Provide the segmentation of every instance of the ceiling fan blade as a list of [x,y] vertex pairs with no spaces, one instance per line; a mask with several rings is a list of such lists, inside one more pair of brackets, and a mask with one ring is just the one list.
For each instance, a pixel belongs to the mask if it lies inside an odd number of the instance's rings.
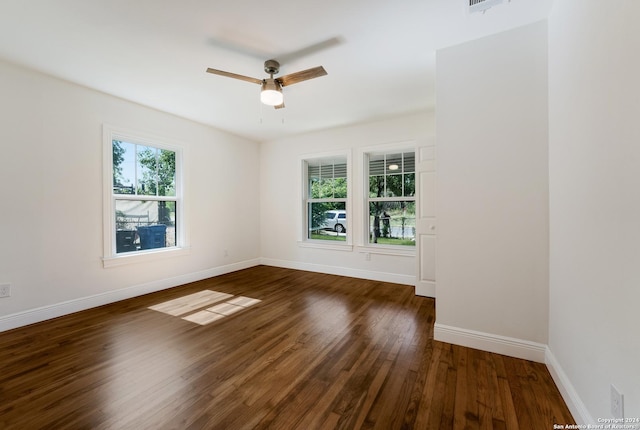
[[210,68],[207,68],[206,72],[223,76],[241,80],[262,85],[263,81],[259,79],[250,77],[229,72],[219,70]]
[[297,72],[291,74],[276,78],[276,79],[283,87],[307,80],[327,75],[327,73],[321,65],[317,67]]
[[275,109],[281,109],[285,107],[284,101],[283,103],[279,105],[275,105],[274,108]]
[[272,58],[276,59],[281,63],[288,63],[344,43],[344,39],[338,36],[330,38],[296,50],[286,53],[280,53],[268,52],[263,49],[264,41],[250,40],[246,38],[232,37],[228,35],[224,36],[210,37],[207,42],[214,47],[219,48],[239,54],[258,59]]
[[343,43],[343,39],[339,37],[333,37],[328,39],[311,45],[297,50],[296,51],[274,56],[281,63],[289,63],[293,61],[316,53],[317,52],[330,48]]
[[[238,38],[233,38],[220,36],[218,37],[213,37],[208,39],[208,43],[212,46],[242,55],[261,60],[268,58],[273,57],[273,52],[267,52],[254,46],[258,46],[258,42],[254,41],[255,43],[250,44],[248,40],[241,40]],[[259,44],[263,46],[264,42],[260,39]]]

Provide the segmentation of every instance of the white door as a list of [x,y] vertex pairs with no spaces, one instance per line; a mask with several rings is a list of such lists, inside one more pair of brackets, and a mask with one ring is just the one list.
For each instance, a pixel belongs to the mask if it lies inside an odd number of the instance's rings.
[[436,155],[434,141],[421,143],[416,149],[416,179],[418,198],[418,204],[416,210],[416,262],[417,266],[416,275],[415,294],[420,296],[435,297],[435,257],[436,222],[435,213],[435,187],[436,183],[435,160]]

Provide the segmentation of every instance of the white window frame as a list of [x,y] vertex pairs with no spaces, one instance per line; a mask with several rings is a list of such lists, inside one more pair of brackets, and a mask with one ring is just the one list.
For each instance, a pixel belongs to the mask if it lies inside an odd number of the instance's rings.
[[[353,251],[353,222],[354,216],[351,202],[353,198],[352,175],[352,159],[350,151],[336,151],[332,152],[317,153],[304,155],[300,157],[301,174],[301,182],[300,192],[301,200],[299,221],[300,223],[298,242],[300,247],[325,249],[343,251]],[[347,215],[346,238],[344,242],[314,239],[308,238],[308,227],[307,225],[309,217],[308,208],[308,203],[315,199],[309,199],[309,194],[308,165],[309,161],[332,158],[338,157],[343,157],[346,159],[347,175],[347,198],[338,200],[344,200]]]
[[[370,217],[369,206],[370,201],[369,194],[369,164],[370,156],[382,154],[412,152],[417,155],[416,143],[412,141],[365,147],[360,150],[359,158],[362,162],[362,215],[361,219],[363,223],[361,230],[361,239],[358,244],[358,252],[365,254],[379,254],[406,257],[414,257],[416,254],[416,247],[405,245],[376,244],[369,242],[369,215]],[[414,200],[417,209],[419,202],[419,192],[416,174],[415,194],[413,198],[402,197],[392,198],[384,198],[384,200],[391,201],[395,200],[400,201]]]
[[[186,242],[183,174],[184,148],[180,145],[152,135],[103,124],[103,263],[103,267],[107,268],[127,264],[145,262],[187,254],[189,250]],[[113,195],[113,139],[134,144],[169,150],[175,153],[176,175],[175,197],[171,196],[170,198],[146,195]],[[176,246],[159,248],[116,254],[116,229],[115,204],[116,200],[145,200],[149,201],[172,200],[176,202]]]

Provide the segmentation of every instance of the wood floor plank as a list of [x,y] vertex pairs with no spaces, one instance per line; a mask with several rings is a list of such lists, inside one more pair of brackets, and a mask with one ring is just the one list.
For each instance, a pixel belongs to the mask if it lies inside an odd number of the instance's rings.
[[509,429],[518,429],[519,427],[517,415],[513,402],[514,395],[512,394],[508,379],[508,374],[504,363],[505,357],[496,354],[493,361],[495,365],[496,373],[498,380],[498,396],[501,407],[501,411],[499,413],[504,419],[505,426]]
[[445,363],[440,362],[440,356],[442,349],[438,344],[436,347],[431,349],[428,361],[425,358],[420,374],[425,375],[424,381],[422,384],[422,391],[417,403],[417,409],[415,423],[416,428],[436,428],[434,420],[438,419],[442,406],[443,396],[439,394],[444,392],[444,386],[438,383],[438,376],[442,376],[443,366],[445,371],[449,366]]
[[[0,429],[126,429],[304,429],[486,429],[533,430],[552,427],[554,423],[574,423],[569,412],[544,365],[434,341],[435,300],[414,296],[414,287],[264,266],[259,266],[1,333],[0,334]],[[202,326],[180,318],[213,307],[228,315]],[[160,313],[150,307],[176,314]]]

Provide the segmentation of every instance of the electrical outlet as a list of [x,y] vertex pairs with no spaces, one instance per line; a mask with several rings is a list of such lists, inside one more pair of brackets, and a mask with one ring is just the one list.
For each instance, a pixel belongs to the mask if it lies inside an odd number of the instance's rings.
[[614,385],[611,385],[611,413],[613,416],[613,418],[620,419],[624,419],[624,396],[617,389]]
[[11,284],[0,284],[0,298],[9,297],[11,296]]

